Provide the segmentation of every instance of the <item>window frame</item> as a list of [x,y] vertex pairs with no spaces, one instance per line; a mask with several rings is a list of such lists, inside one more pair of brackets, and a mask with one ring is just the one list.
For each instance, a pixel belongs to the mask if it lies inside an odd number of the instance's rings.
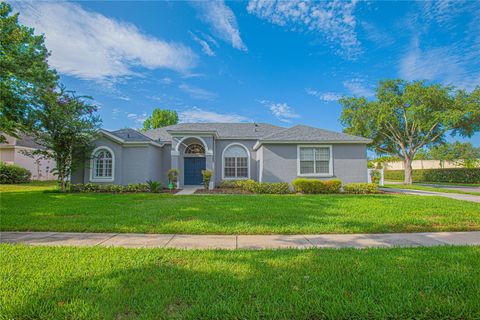
[[[250,152],[246,146],[240,143],[231,143],[224,148],[222,152],[222,180],[245,180],[250,179],[250,167],[251,167],[250,163],[251,161]],[[247,177],[226,177],[225,174],[225,154],[228,149],[234,146],[239,146],[241,147],[246,151],[247,155]],[[235,173],[237,176],[237,158],[240,158],[238,157],[233,157],[231,158],[235,158]]]
[[[328,145],[317,144],[313,145],[297,145],[297,176],[304,177],[333,177],[333,154],[332,149],[333,151],[332,145]],[[301,148],[328,148],[330,157],[329,160],[329,172],[327,173],[301,173],[301,169],[300,152]],[[313,168],[315,172],[316,170],[316,161],[314,158],[314,163]]]
[[[115,155],[112,149],[106,146],[101,146],[94,149],[91,155],[90,166],[90,181],[93,182],[112,182],[114,181],[115,173]],[[96,177],[95,174],[95,154],[102,150],[109,151],[112,157],[112,173],[111,177]]]

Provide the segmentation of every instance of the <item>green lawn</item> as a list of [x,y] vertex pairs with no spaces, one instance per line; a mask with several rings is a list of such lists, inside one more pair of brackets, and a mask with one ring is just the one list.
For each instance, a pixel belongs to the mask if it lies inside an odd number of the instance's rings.
[[381,249],[224,251],[194,251],[151,249],[31,247],[5,244],[0,246],[0,319],[158,319],[165,318],[188,319],[386,319],[476,319],[480,318],[480,247],[446,247]]
[[475,195],[480,196],[480,192],[469,192],[460,190],[456,190],[441,188],[430,186],[419,185],[413,184],[414,185],[396,184],[387,184],[383,187],[387,188],[402,189],[418,190],[439,192],[448,193],[464,194]]
[[8,193],[1,185],[0,229],[14,231],[71,231],[205,234],[289,234],[402,232],[480,230],[480,204],[444,198],[386,194],[376,195],[312,195],[308,196],[292,195],[214,195],[173,196],[168,194],[63,194],[51,192],[33,191],[28,187],[9,187]]

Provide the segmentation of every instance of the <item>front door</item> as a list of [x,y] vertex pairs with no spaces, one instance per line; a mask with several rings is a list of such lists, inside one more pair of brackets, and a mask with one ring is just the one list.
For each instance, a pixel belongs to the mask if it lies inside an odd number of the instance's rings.
[[184,185],[200,185],[203,183],[203,179],[201,171],[206,169],[206,161],[204,157],[194,157],[190,158],[184,158]]

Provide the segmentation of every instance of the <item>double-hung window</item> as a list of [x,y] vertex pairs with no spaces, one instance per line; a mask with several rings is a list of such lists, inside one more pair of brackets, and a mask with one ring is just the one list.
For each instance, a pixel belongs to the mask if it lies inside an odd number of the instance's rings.
[[92,159],[91,177],[91,181],[113,181],[114,173],[114,158],[113,154],[109,149],[105,148],[99,148],[94,151]]
[[226,148],[223,154],[223,179],[244,179],[249,178],[249,158],[247,150],[243,145],[236,144],[230,146]]
[[298,176],[333,176],[332,150],[331,146],[298,146]]

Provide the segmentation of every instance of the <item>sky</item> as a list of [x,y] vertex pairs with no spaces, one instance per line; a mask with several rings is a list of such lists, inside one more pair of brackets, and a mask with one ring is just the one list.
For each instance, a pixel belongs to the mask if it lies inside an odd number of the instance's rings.
[[[398,78],[409,80],[425,80],[470,90],[480,83],[480,2],[469,1],[397,2],[354,1],[314,2],[272,2],[254,0],[233,2],[127,1],[33,2],[27,1],[13,2],[14,10],[20,12],[20,22],[35,28],[36,34],[45,34],[47,47],[51,52],[49,62],[59,73],[64,84],[78,94],[92,96],[99,109],[104,129],[111,130],[128,127],[139,128],[155,107],[177,110],[181,122],[265,122],[287,127],[303,124],[336,131],[343,130],[339,120],[341,109],[338,99],[344,95],[374,98],[376,85],[381,79]],[[448,138],[480,145],[480,133],[469,139]]]

